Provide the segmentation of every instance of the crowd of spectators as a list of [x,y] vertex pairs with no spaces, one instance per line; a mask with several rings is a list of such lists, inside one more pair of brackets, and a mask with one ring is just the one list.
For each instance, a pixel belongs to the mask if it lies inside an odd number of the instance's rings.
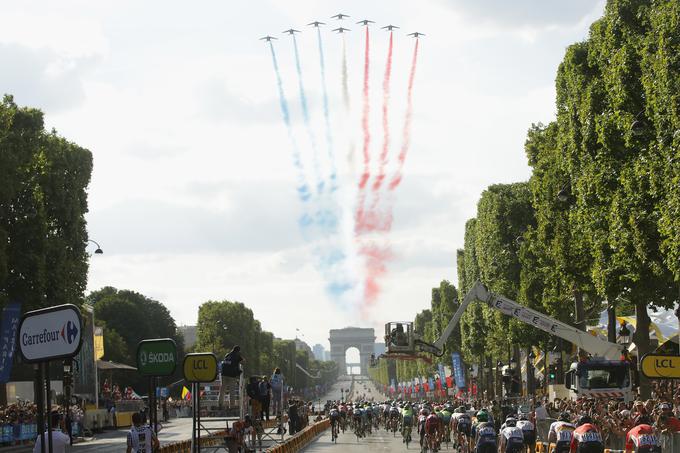
[[0,425],[12,425],[34,423],[36,422],[37,412],[37,406],[35,403],[28,401],[19,401],[0,408]]

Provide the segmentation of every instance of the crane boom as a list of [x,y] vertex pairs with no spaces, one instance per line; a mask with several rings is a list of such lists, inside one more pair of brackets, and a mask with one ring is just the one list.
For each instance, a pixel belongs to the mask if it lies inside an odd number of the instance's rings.
[[540,329],[550,334],[564,339],[593,355],[611,360],[618,360],[622,352],[622,346],[599,338],[587,332],[582,331],[572,326],[568,325],[502,296],[490,292],[481,282],[477,281],[466,295],[439,339],[435,342],[434,347],[439,351],[443,351],[444,345],[458,324],[463,313],[469,304],[476,300],[486,303],[491,308],[525,323]]

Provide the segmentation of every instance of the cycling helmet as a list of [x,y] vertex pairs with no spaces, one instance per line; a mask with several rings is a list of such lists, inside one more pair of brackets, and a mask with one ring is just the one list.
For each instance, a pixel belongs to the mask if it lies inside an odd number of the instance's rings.
[[571,421],[571,417],[569,413],[567,412],[562,412],[559,416],[558,420],[561,421],[565,422],[569,422]]
[[634,422],[634,426],[642,425],[643,424],[652,425],[652,422],[649,416],[643,414],[635,418]]
[[479,411],[476,415],[477,420],[480,422],[488,422],[488,413],[485,411]]
[[456,409],[457,414],[458,413],[465,413],[466,411],[465,407],[463,406],[461,406]]
[[592,423],[592,421],[591,417],[587,415],[582,415],[584,416],[580,416],[577,423],[577,426],[582,426],[580,425]]
[[509,416],[505,421],[506,428],[507,427],[515,427],[517,422],[517,420],[513,417]]
[[528,415],[525,413],[519,413],[517,418],[519,419],[517,420],[528,420]]
[[428,416],[429,414],[429,412],[427,408],[423,408],[420,413],[422,414],[420,415]]

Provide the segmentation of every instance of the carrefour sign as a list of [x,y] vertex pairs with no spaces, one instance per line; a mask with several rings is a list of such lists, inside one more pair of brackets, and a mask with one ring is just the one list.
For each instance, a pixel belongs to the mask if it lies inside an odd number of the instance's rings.
[[138,344],[137,353],[137,367],[140,374],[148,376],[165,376],[172,375],[176,369],[177,357],[176,345],[173,339],[167,338],[160,339],[144,340]]
[[28,312],[21,319],[18,331],[19,350],[24,362],[31,363],[43,362],[56,359],[73,357],[80,349],[82,337],[82,320],[79,309],[75,306],[70,304],[66,304]]

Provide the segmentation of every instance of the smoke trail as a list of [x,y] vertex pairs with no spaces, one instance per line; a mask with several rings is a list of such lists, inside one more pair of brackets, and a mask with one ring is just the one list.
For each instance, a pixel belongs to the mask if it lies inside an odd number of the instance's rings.
[[[383,141],[382,151],[380,155],[380,163],[378,175],[373,185],[373,191],[378,192],[385,177],[385,165],[386,167],[390,141],[388,109],[390,97],[390,82],[392,66],[393,42],[393,32],[390,31],[387,59],[385,72],[383,82],[383,102],[382,109]],[[374,200],[372,211],[378,203],[379,199],[377,195]]]
[[328,156],[330,164],[330,188],[333,193],[337,188],[336,184],[337,174],[333,145],[333,140],[331,130],[327,89],[325,70],[325,63],[322,38],[320,28],[316,26],[317,32],[320,63],[321,81],[322,85],[323,107],[326,131],[326,139],[328,150]]
[[[310,197],[310,191],[305,176],[298,145],[293,133],[288,104],[283,87],[282,80],[273,44],[270,40],[269,42],[273,65],[276,76],[280,104],[283,120],[286,126],[288,134],[292,147],[292,151],[293,163],[298,173],[297,177],[298,181],[298,186],[297,190],[299,198],[304,202],[308,201]],[[305,218],[301,221],[303,225],[309,223],[309,219]]]
[[296,69],[298,77],[299,87],[299,94],[303,119],[311,145],[313,156],[313,165],[315,173],[317,185],[317,191],[319,194],[323,192],[324,183],[321,176],[321,172],[315,137],[310,122],[309,112],[303,78],[298,47],[294,33],[292,36],[293,40]]
[[407,106],[404,125],[402,146],[398,158],[398,167],[389,185],[389,190],[393,190],[398,187],[402,179],[402,172],[406,156],[410,146],[411,138],[411,126],[413,109],[412,96],[414,79],[415,75],[419,43],[419,39],[416,37],[409,78],[407,92]]
[[347,112],[350,110],[350,100],[348,82],[348,69],[347,65],[346,44],[345,37],[342,33],[342,62],[341,66],[342,72],[342,88],[344,105]]
[[365,308],[375,303],[380,292],[380,287],[378,283],[379,278],[387,272],[386,263],[392,256],[389,245],[381,247],[373,243],[362,247],[360,251],[362,255],[366,258],[366,271],[364,293]]
[[365,190],[366,185],[370,177],[370,153],[369,155],[371,137],[369,123],[370,108],[369,87],[370,58],[369,47],[369,29],[366,25],[365,38],[364,72],[363,85],[363,105],[362,120],[363,142],[363,171],[359,183],[359,198],[357,203],[356,222],[357,229],[361,229],[361,226],[364,222],[364,207],[366,195]]
[[370,176],[370,170],[369,166],[370,162],[370,157],[369,153],[371,137],[369,123],[370,108],[369,89],[370,56],[369,51],[369,29],[366,25],[365,38],[364,74],[363,83],[363,112],[362,119],[363,141],[363,153],[364,169],[359,186],[360,190],[364,188]]

